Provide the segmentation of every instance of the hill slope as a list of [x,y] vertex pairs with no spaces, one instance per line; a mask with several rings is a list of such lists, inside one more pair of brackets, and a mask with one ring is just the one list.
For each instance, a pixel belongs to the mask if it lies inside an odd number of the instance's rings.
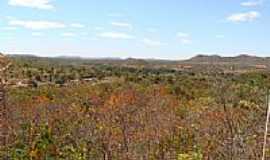
[[261,57],[246,55],[241,55],[234,57],[224,57],[216,55],[199,55],[190,59],[185,61],[185,62],[194,63],[212,64],[222,64],[226,63],[226,64],[230,63],[235,64],[250,65],[254,65],[261,64],[268,65],[270,61],[270,58],[268,57]]

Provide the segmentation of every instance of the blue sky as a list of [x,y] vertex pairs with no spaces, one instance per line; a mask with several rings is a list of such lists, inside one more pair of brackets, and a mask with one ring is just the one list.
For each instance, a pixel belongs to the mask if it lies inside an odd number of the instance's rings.
[[57,56],[61,55],[91,57],[122,57],[176,59],[183,59],[191,57],[198,54],[219,54],[225,56],[230,56],[247,53],[260,56],[270,56],[270,0],[146,0],[68,0],[0,0],[0,50],[9,53],[25,53],[36,54],[42,56]]

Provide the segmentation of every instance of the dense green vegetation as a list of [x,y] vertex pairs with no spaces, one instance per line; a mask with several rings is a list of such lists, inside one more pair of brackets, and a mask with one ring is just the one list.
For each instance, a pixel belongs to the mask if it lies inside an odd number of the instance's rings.
[[[201,72],[192,70],[186,71],[180,71],[167,67],[150,67],[142,62],[132,67],[123,65],[107,63],[90,63],[86,61],[69,62],[56,60],[21,58],[16,58],[12,67],[7,74],[8,79],[27,79],[36,84],[26,87],[9,87],[7,99],[8,113],[8,145],[1,147],[0,157],[8,157],[13,160],[131,160],[135,159],[152,160],[168,160],[172,159],[181,160],[227,160],[260,159],[262,152],[263,133],[266,110],[265,98],[267,89],[270,84],[270,73],[261,71],[240,73],[229,73],[209,71]],[[96,79],[93,81],[82,81],[90,78]],[[73,84],[74,79],[79,81]]]

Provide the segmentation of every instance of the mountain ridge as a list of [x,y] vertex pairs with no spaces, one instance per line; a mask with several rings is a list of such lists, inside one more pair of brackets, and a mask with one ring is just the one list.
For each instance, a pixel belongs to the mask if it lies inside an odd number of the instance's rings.
[[270,61],[270,57],[262,57],[245,54],[241,54],[237,56],[228,56],[210,55],[198,55],[191,58],[187,60],[185,60],[185,62],[196,63],[235,63],[252,64],[256,64],[260,63],[264,64],[265,63],[269,63]]
[[269,65],[270,63],[270,57],[262,57],[246,54],[242,54],[235,56],[222,56],[215,54],[217,55],[208,55],[200,54],[188,59],[184,60],[173,60],[157,59],[153,59],[133,58],[132,57],[126,58],[115,58],[111,57],[103,58],[94,58],[80,57],[68,56],[48,57],[44,57],[38,56],[31,54],[6,54],[6,57],[13,58],[41,58],[69,60],[93,60],[109,62],[109,61],[126,62],[133,64],[136,64],[136,62],[144,63],[151,62],[160,62],[177,63],[204,64],[230,64],[230,63],[234,64],[255,65],[261,64],[265,65]]

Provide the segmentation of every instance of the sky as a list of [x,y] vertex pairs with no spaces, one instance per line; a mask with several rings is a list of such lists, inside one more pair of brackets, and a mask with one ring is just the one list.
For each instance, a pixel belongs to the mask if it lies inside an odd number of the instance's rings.
[[259,56],[270,56],[270,0],[0,0],[0,52],[8,53],[31,54],[42,56],[64,56],[98,57],[143,58],[168,59],[184,59],[189,58],[198,54],[218,54],[224,56],[233,56],[241,54],[249,54]]

